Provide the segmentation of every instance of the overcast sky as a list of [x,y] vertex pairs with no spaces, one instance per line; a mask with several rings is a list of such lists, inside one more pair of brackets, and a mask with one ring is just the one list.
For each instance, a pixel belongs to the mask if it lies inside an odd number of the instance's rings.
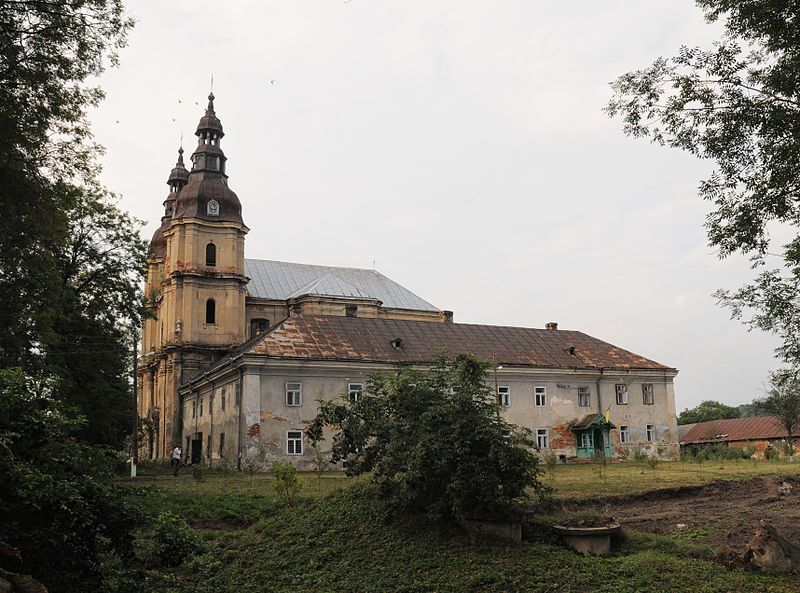
[[122,206],[144,221],[148,239],[158,223],[182,132],[188,157],[195,145],[193,133],[205,106],[213,73],[217,113],[224,125],[229,184],[241,199],[248,234],[246,257],[377,269],[442,309],[454,309],[456,322],[543,327],[547,321],[582,331],[681,370],[675,384],[678,411],[710,398],[737,405],[760,395],[767,373],[776,367],[773,338],[748,331],[716,305],[712,293],[720,287],[736,288],[750,277],[744,260],[719,261],[706,243],[703,225],[707,207],[697,196],[697,184],[712,166],[677,152],[623,136],[620,124],[601,112],[610,95],[609,82],[626,71],[648,65],[655,57],[673,55],[680,45],[707,45],[716,35],[690,0],[435,1],[426,0],[270,1],[137,0],[128,4],[137,22],[119,66],[100,79],[108,98],[91,116],[97,140],[107,147],[102,180],[122,197]]

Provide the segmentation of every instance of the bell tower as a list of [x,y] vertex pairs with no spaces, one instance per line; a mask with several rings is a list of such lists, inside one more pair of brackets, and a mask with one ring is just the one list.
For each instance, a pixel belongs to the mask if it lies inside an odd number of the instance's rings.
[[186,381],[216,359],[221,351],[226,351],[245,340],[245,299],[247,279],[244,274],[244,240],[248,229],[242,220],[240,200],[229,187],[226,172],[226,157],[220,146],[224,133],[222,125],[215,112],[214,95],[210,94],[207,108],[197,127],[198,145],[191,157],[192,167],[186,184],[177,194],[170,224],[164,231],[166,247],[165,259],[164,306],[161,312],[170,331],[167,340],[182,350],[182,381]]

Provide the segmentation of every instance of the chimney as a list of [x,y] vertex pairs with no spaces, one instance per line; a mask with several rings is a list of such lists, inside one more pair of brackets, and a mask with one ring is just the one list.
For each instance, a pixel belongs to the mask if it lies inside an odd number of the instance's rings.
[[558,323],[556,322],[547,322],[545,326],[547,330],[558,330]]
[[442,311],[443,322],[446,323],[453,323],[453,311],[443,310],[445,311]]

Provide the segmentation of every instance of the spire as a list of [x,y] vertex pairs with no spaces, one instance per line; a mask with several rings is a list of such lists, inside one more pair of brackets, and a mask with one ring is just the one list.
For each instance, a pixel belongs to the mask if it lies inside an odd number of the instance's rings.
[[178,194],[188,182],[189,178],[189,173],[184,164],[183,155],[184,151],[181,145],[178,150],[178,159],[175,166],[171,171],[167,182],[170,188],[170,192],[164,202],[165,212],[164,216],[172,218],[175,203]]

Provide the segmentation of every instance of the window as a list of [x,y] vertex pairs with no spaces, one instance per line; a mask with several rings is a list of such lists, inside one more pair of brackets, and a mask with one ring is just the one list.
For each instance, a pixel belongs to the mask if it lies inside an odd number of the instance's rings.
[[269,325],[269,321],[267,319],[257,318],[251,320],[250,324],[251,337],[254,337],[259,334],[264,332],[268,329]]
[[206,303],[206,324],[215,324],[215,303],[214,299],[208,299]]
[[539,428],[536,432],[536,444],[537,448],[548,448],[549,444],[549,439],[548,435],[549,431],[547,428]]
[[207,243],[206,248],[205,265],[208,267],[216,267],[216,246],[212,243]]
[[287,454],[292,455],[303,455],[302,431],[287,431]]
[[196,401],[192,401],[192,418],[196,418],[197,410],[197,403]]
[[203,415],[203,405],[204,403],[202,397],[199,401],[199,416],[202,417]]
[[620,443],[630,443],[630,438],[629,427],[626,425],[620,425],[619,429],[619,433]]
[[300,382],[288,382],[285,384],[286,390],[286,406],[301,406],[302,386]]
[[535,407],[542,407],[546,406],[546,387],[540,386],[536,386],[538,387],[534,387],[535,403]]
[[212,452],[212,436],[209,434],[207,437],[207,456],[211,458]]
[[498,386],[498,401],[500,406],[506,407],[510,407],[510,387],[506,386]]
[[646,439],[648,442],[652,442],[656,441],[656,435],[655,426],[651,424],[647,424],[646,427]]
[[642,384],[643,404],[646,405],[654,405],[654,399],[653,384]]
[[628,390],[626,384],[615,384],[616,398],[616,403],[619,405],[628,405]]
[[221,394],[221,411],[225,411],[226,407],[226,389],[222,387]]
[[348,390],[349,400],[352,402],[357,402],[359,399],[363,390],[363,383],[348,383]]
[[224,455],[225,441],[225,434],[224,432],[219,434],[219,456],[221,457]]
[[580,434],[580,447],[583,448],[589,449],[593,448],[593,434],[590,432],[585,432]]
[[578,387],[579,407],[590,407],[590,391],[588,387]]
[[235,404],[237,407],[241,405],[241,384],[236,382],[235,387]]
[[211,199],[207,204],[207,214],[210,216],[219,216],[219,209],[220,207],[218,201]]

